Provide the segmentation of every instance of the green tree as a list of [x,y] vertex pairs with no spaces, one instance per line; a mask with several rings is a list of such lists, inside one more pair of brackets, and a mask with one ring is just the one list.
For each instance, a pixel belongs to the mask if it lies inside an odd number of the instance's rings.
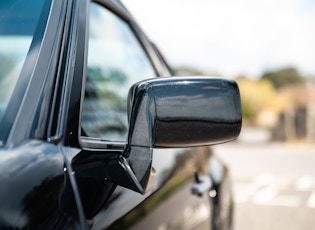
[[273,85],[276,89],[278,89],[286,85],[299,84],[304,84],[306,80],[305,79],[304,77],[300,75],[298,71],[293,67],[289,67],[285,68],[273,71],[267,72],[264,73],[261,78],[263,80],[269,80]]

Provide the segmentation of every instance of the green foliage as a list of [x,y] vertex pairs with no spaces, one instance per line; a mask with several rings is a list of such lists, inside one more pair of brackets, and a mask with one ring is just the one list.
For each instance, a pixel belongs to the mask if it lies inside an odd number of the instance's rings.
[[245,77],[238,77],[236,80],[239,86],[240,90],[242,105],[242,115],[245,122],[249,123],[253,123],[256,118],[258,113],[264,109],[275,96],[275,92],[274,88],[270,82],[271,81],[265,80],[256,81]]
[[285,68],[274,71],[267,72],[262,75],[261,79],[269,80],[273,85],[276,89],[278,89],[282,87],[287,85],[298,84],[304,84],[306,80],[305,79],[303,76],[301,76],[297,70],[298,69],[296,69],[292,67],[289,67]]

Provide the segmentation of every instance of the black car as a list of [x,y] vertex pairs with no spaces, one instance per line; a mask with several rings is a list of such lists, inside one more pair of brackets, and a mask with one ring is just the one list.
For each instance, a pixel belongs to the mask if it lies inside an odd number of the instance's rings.
[[233,207],[230,181],[226,167],[212,154],[210,145],[231,141],[237,137],[241,128],[241,109],[238,85],[233,81],[212,77],[172,77],[172,72],[157,49],[143,33],[129,13],[119,1],[57,0],[11,0],[0,2],[0,229],[227,229],[231,228]]

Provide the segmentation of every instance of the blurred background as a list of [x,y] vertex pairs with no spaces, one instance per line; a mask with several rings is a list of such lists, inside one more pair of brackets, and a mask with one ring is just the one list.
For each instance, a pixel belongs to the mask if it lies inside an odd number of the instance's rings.
[[178,75],[214,75],[236,80],[240,88],[243,108],[243,129],[238,140],[229,144],[213,146],[215,153],[226,162],[230,169],[234,184],[235,214],[234,229],[313,229],[315,224],[315,13],[315,1],[311,0],[220,0],[124,0],[123,2],[131,12],[145,32],[161,51]]

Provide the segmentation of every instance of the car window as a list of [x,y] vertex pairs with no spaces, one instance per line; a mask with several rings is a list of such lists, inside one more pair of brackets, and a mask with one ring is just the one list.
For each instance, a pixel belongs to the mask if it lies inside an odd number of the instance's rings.
[[0,3],[0,123],[10,100],[15,86],[18,79],[31,44],[43,4],[44,0],[34,0],[31,5],[28,1],[14,0],[2,1]]
[[128,23],[106,8],[96,3],[91,2],[90,7],[89,38],[88,45],[88,54],[85,93],[81,118],[81,135],[111,141],[126,141],[128,124],[127,117],[127,97],[129,89],[132,84],[144,79],[156,76],[155,72],[147,55],[137,37]]

